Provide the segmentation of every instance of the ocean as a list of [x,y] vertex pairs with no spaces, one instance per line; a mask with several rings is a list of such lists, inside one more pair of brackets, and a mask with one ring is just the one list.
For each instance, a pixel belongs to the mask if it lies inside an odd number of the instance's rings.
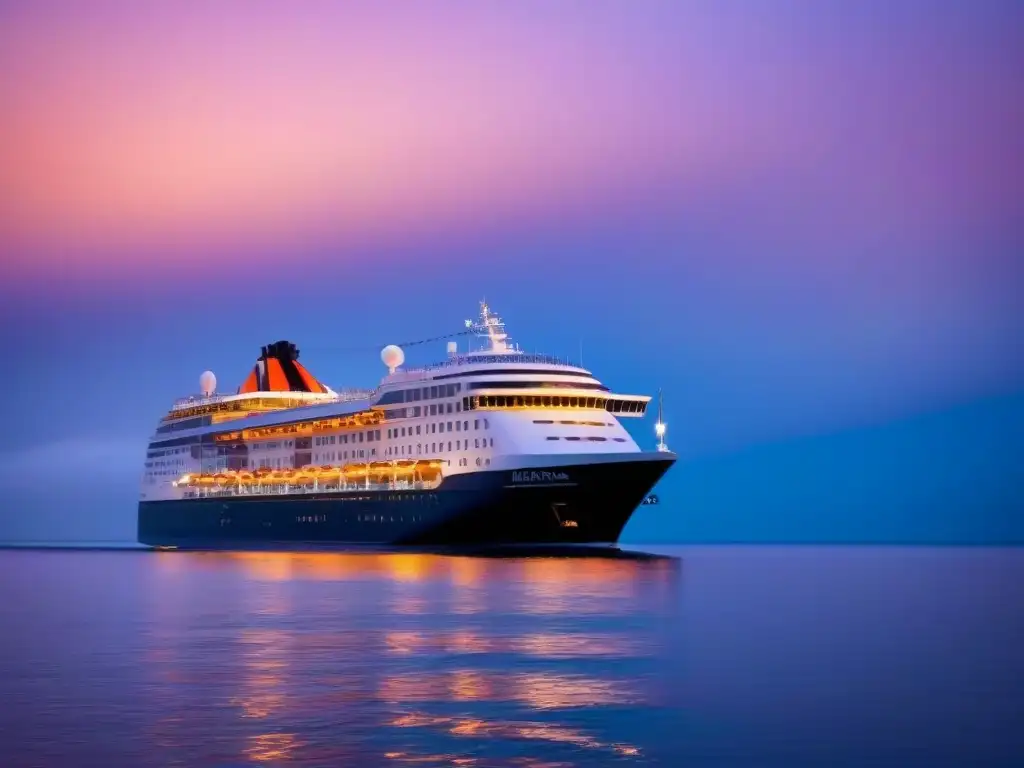
[[201,553],[92,550],[0,549],[0,767],[45,766],[359,766],[505,766],[523,768],[578,766],[1018,766],[1024,764],[1024,549],[762,546],[632,547],[655,557],[459,557],[406,553]]

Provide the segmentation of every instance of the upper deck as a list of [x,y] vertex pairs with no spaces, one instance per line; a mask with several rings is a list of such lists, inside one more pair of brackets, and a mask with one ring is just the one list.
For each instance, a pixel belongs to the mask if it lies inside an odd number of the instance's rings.
[[411,368],[403,368],[404,352],[397,346],[387,346],[381,356],[389,370],[375,389],[329,389],[298,363],[298,351],[292,343],[281,341],[264,348],[251,373],[236,393],[219,395],[212,391],[215,381],[209,372],[203,375],[204,393],[179,399],[157,427],[158,440],[165,440],[168,432],[196,434],[226,422],[244,421],[223,427],[232,430],[349,415],[362,411],[378,411],[378,417],[389,420],[431,414],[430,402],[453,397],[460,410],[532,408],[597,408],[624,415],[643,415],[650,397],[634,395],[613,395],[589,370],[558,356],[525,352],[509,343],[502,321],[481,302],[481,318],[475,323],[467,321],[468,332],[487,340],[483,348],[459,353],[453,341],[446,360]]
[[316,393],[280,392],[267,392],[234,394],[194,395],[178,399],[162,421],[169,421],[211,414],[220,414],[236,412],[265,412],[360,399],[366,399],[373,395],[373,390],[344,390],[327,394]]

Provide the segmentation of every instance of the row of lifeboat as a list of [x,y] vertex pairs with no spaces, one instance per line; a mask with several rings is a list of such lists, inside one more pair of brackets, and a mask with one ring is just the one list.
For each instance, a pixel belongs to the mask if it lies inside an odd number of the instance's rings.
[[254,470],[226,471],[213,474],[186,474],[174,483],[179,487],[224,487],[240,485],[281,485],[310,486],[333,483],[366,481],[372,483],[386,483],[399,480],[419,482],[431,482],[440,479],[442,462],[438,460],[403,460],[391,462],[374,462],[341,466],[324,465],[320,466],[309,465],[296,469],[278,469],[262,468]]

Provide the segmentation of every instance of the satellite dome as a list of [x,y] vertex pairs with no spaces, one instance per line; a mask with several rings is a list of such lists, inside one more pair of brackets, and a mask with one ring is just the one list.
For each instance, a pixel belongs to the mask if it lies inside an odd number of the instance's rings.
[[204,396],[211,396],[216,390],[216,375],[211,371],[207,370],[200,375],[200,390]]
[[381,353],[381,358],[383,362],[389,369],[389,371],[393,373],[397,367],[401,366],[404,361],[404,353],[402,349],[395,345],[389,345],[384,347]]

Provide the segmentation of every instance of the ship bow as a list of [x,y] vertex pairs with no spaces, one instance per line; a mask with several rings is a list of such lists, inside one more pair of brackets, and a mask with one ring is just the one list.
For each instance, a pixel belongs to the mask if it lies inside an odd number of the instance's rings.
[[552,456],[519,457],[515,466],[449,478],[443,490],[475,496],[477,503],[463,505],[465,512],[453,516],[432,530],[421,532],[420,542],[442,544],[593,544],[617,542],[625,526],[644,498],[677,458],[667,451],[595,457],[591,455],[560,457],[555,462]]

